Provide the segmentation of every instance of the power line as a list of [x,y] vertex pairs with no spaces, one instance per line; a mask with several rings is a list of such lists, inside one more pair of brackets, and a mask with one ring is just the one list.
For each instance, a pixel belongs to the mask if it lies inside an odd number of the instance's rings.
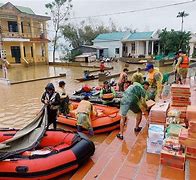
[[160,6],[146,8],[133,10],[125,11],[118,12],[114,13],[103,14],[99,15],[88,16],[78,17],[74,17],[68,19],[81,19],[92,18],[99,17],[108,16],[117,15],[131,13],[146,11],[157,9],[160,9],[168,7],[176,6],[186,4],[195,2],[196,0],[190,0],[192,1],[187,1],[176,3],[169,4]]

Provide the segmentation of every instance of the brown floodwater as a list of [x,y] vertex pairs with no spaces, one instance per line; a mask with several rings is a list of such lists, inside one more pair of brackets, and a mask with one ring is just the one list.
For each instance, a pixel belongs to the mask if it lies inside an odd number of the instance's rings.
[[[25,67],[18,65],[8,69],[8,77],[11,82],[18,81],[28,80],[32,79],[48,77],[58,75],[61,73],[66,73],[66,77],[59,78],[55,79],[43,80],[25,83],[12,85],[6,85],[0,84],[0,128],[6,128],[4,127],[15,128],[21,128],[31,121],[36,114],[40,109],[42,107],[42,103],[40,102],[40,98],[42,94],[47,83],[52,82],[57,88],[59,80],[64,80],[66,83],[66,89],[68,94],[71,95],[74,90],[78,90],[83,84],[87,83],[92,86],[96,86],[101,83],[96,80],[90,81],[83,83],[79,83],[73,79],[79,78],[83,76],[83,71],[89,68],[84,68],[84,67],[56,66],[48,66],[46,65]],[[106,63],[106,66],[112,67],[113,65],[114,69],[110,73],[117,73],[121,72],[125,65],[124,63],[120,62],[115,62],[113,63]],[[92,140],[94,141],[96,146],[97,146],[106,138],[108,134],[104,134],[95,136]],[[131,64],[128,68],[131,70],[137,69],[138,65]],[[162,68],[161,71],[169,71],[173,68],[171,66],[166,68]],[[89,65],[98,65],[97,62]],[[63,179],[69,179],[66,175]],[[2,72],[0,72],[0,77],[2,77]],[[145,67],[143,65],[139,67]]]

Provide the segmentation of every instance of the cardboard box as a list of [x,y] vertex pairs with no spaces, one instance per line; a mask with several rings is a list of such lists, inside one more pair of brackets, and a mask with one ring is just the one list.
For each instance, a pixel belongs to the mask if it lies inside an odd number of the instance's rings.
[[180,90],[178,89],[185,91],[189,90],[190,92],[190,85],[178,84],[172,84],[171,89],[174,90]]
[[186,116],[186,118],[190,121],[196,121],[196,105],[191,105],[187,107]]
[[161,159],[165,159],[173,161],[177,161],[183,163],[185,163],[185,153],[172,151],[162,150],[161,153]]
[[150,108],[155,105],[155,101],[151,100],[147,100],[149,101],[146,101],[147,107]]
[[185,166],[185,163],[180,163],[177,161],[175,161],[171,160],[173,161],[162,159],[161,160],[161,164],[163,165],[170,166],[170,167],[182,170],[184,170]]
[[196,155],[196,148],[186,147],[186,153],[188,154],[192,154]]
[[149,139],[148,137],[147,139],[147,153],[160,154],[160,153],[162,149],[163,140],[154,140],[154,141]]
[[163,142],[164,136],[164,127],[163,125],[151,124],[150,123],[148,130],[148,138],[151,140],[162,140]]
[[196,148],[196,138],[190,137],[188,134],[188,129],[182,129],[179,135],[179,140],[180,144],[181,144],[187,147]]
[[152,107],[150,112],[149,115],[149,121],[152,122],[166,123],[167,111],[168,113],[169,106],[169,102],[161,102],[157,103]]

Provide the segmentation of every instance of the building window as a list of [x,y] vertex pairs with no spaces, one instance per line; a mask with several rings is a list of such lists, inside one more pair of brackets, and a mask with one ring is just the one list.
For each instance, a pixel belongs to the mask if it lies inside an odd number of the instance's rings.
[[29,30],[27,30],[30,35],[31,32],[31,24],[29,23],[27,23],[27,29]]
[[8,21],[8,26],[9,32],[18,32],[18,25],[16,21]]
[[135,42],[132,42],[131,45],[131,53],[133,53],[134,55],[135,51]]
[[33,54],[33,47],[31,45],[31,57],[35,56]]
[[41,51],[42,57],[45,57],[45,47],[43,43],[42,43],[41,47]]
[[26,57],[26,49],[27,48],[23,47],[24,53],[24,57]]
[[115,54],[119,54],[119,48],[115,48]]
[[23,22],[21,22],[21,29],[22,33],[24,33],[24,29]]

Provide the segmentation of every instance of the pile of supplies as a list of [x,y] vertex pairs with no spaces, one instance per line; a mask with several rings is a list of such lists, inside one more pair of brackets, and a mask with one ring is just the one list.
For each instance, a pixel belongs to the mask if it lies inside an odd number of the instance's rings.
[[185,85],[173,84],[171,87],[171,96],[170,103],[165,101],[163,102],[157,102],[151,109],[149,115],[149,126],[147,142],[147,152],[150,153],[160,154],[160,160],[161,164],[182,170],[186,169],[185,168],[185,162],[187,158],[196,159],[196,106],[191,105],[190,98],[191,93],[190,90],[190,85]]

